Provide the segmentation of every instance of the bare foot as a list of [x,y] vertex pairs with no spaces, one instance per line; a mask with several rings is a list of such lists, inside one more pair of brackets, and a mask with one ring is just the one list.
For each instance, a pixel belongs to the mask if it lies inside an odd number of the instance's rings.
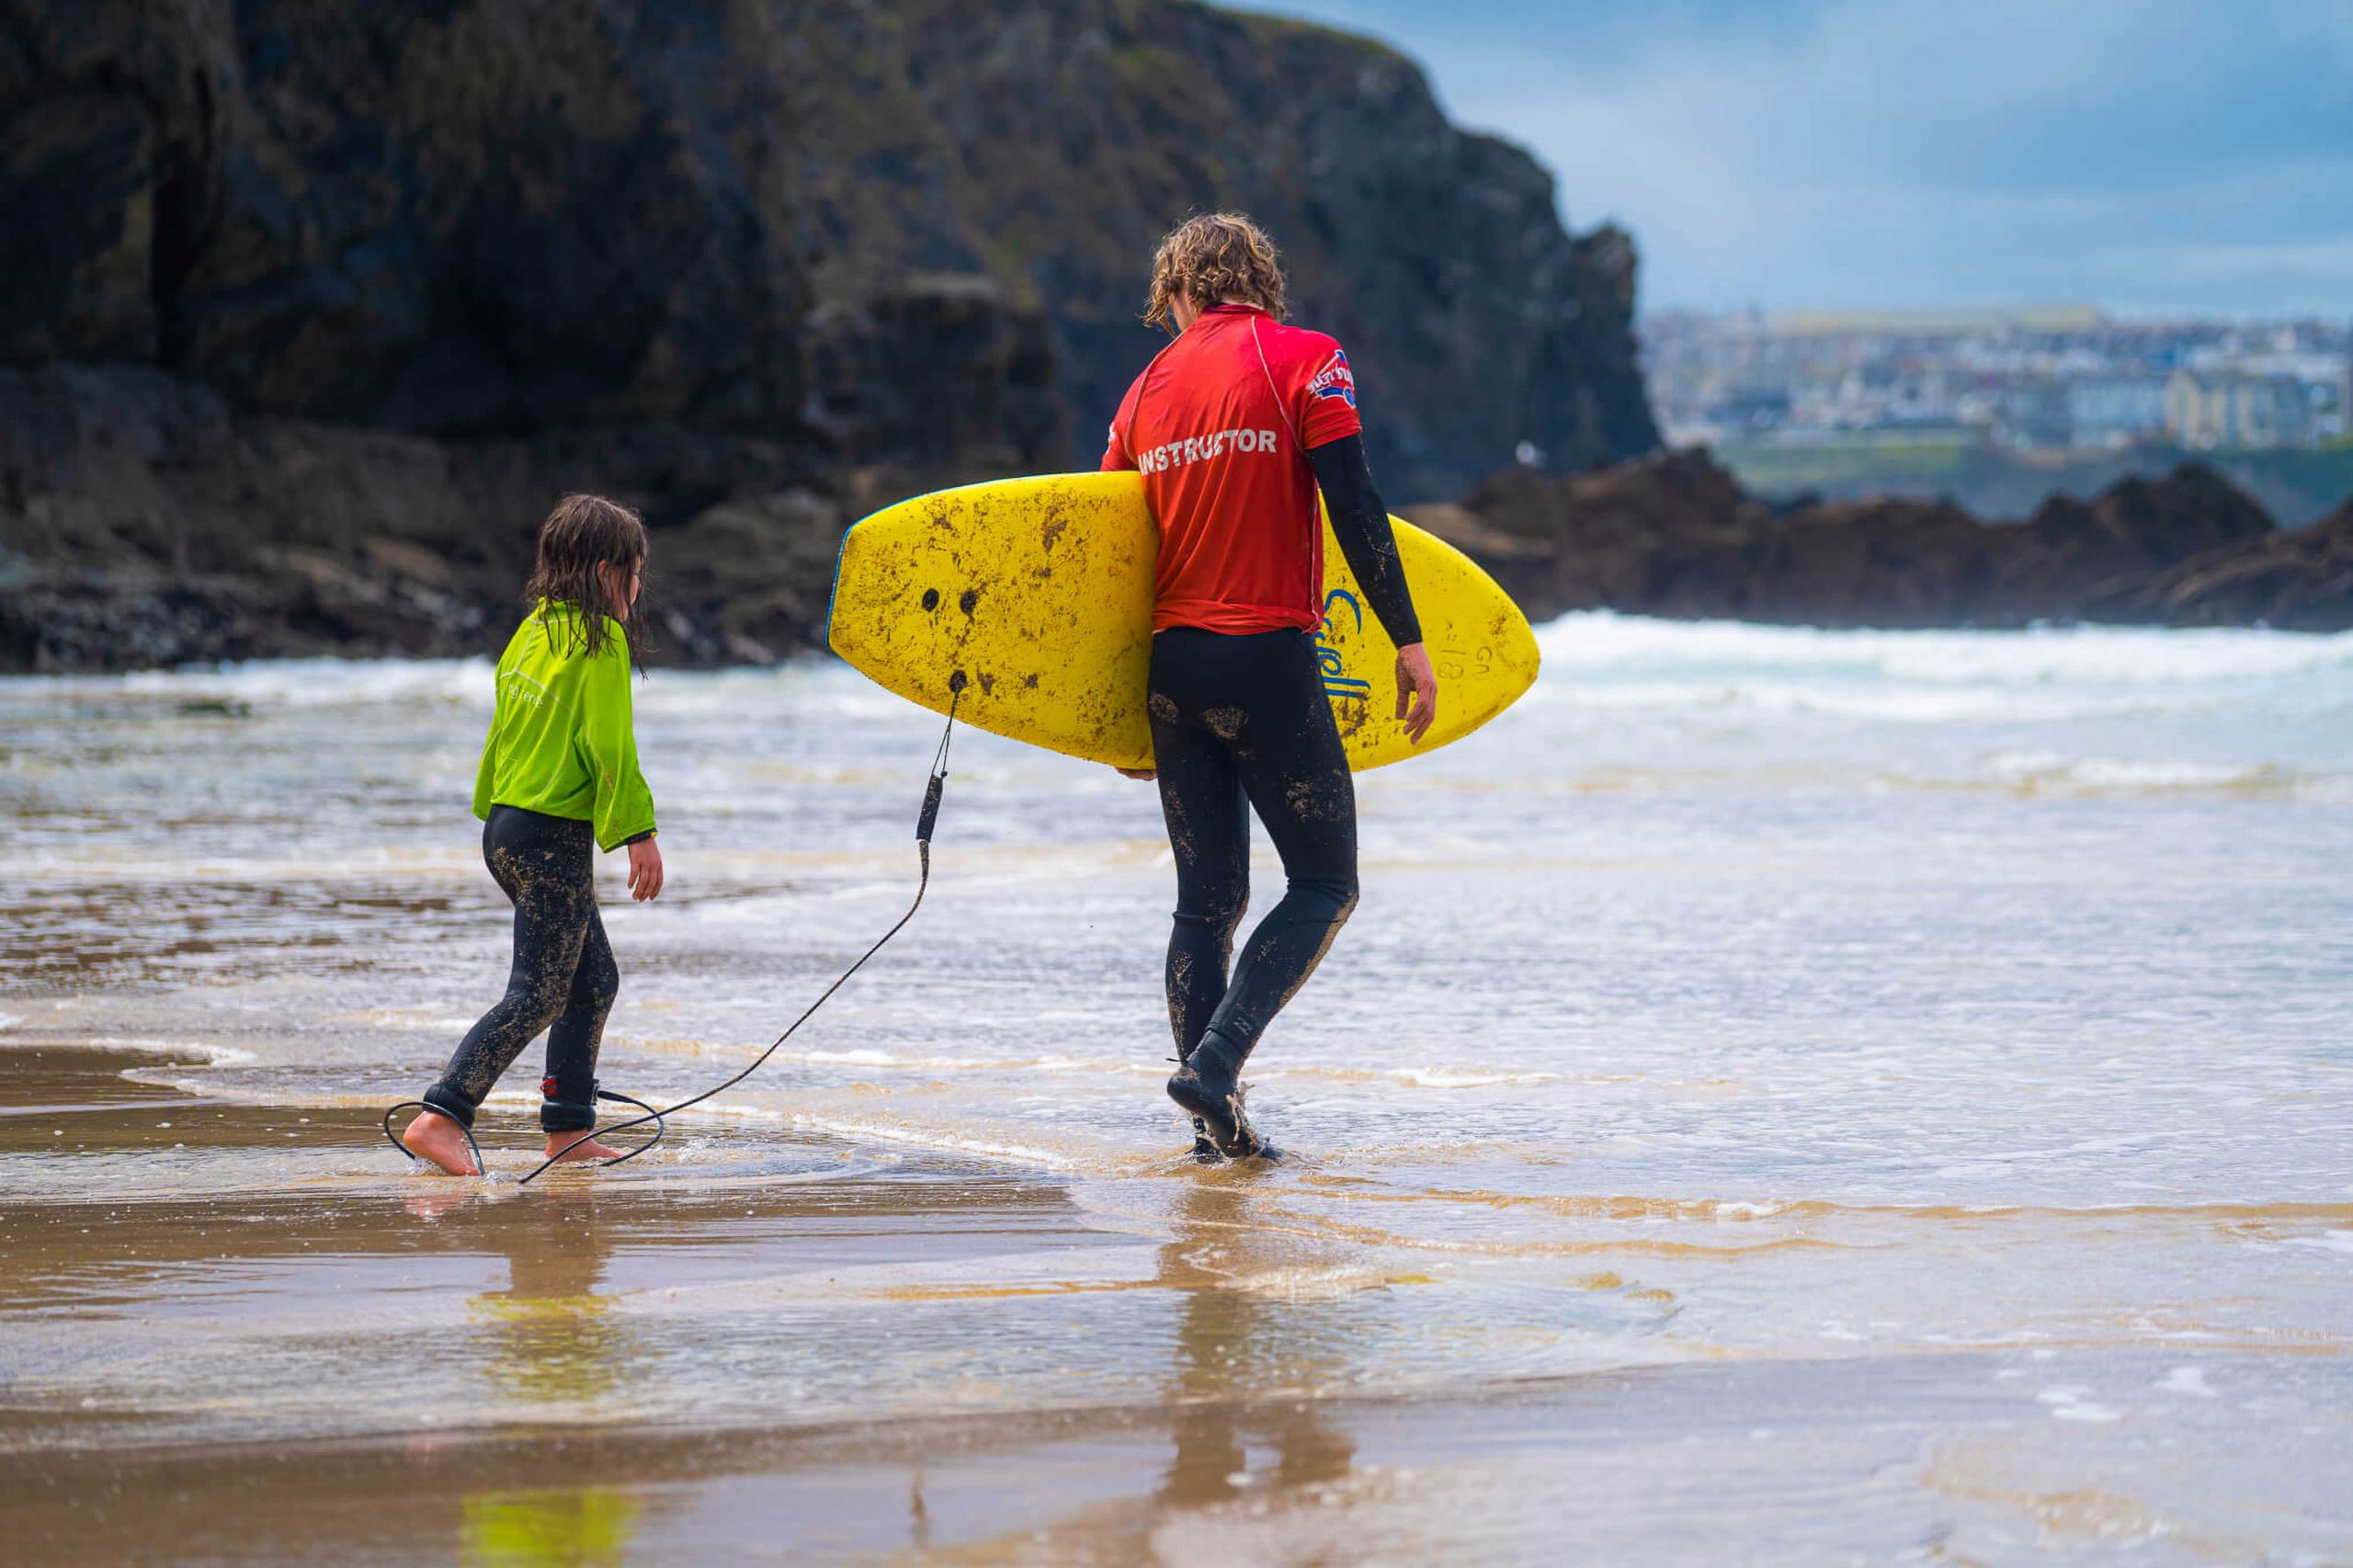
[[464,1129],[453,1119],[436,1111],[421,1111],[402,1134],[402,1145],[414,1155],[429,1162],[447,1174],[456,1176],[478,1176],[483,1174],[477,1166]]
[[549,1134],[545,1153],[546,1157],[566,1163],[618,1157],[622,1152],[592,1136],[565,1152],[567,1144],[585,1136],[583,1131],[576,1130]]

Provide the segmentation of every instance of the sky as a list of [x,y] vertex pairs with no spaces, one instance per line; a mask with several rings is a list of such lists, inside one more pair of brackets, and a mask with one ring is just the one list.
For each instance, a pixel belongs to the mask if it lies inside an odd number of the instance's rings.
[[1382,38],[1421,62],[1456,122],[1523,143],[1557,175],[1563,217],[1580,230],[1609,218],[1633,230],[1643,256],[1643,311],[2093,303],[2124,314],[2353,315],[2353,0],[1255,0],[1249,7],[1310,17]]

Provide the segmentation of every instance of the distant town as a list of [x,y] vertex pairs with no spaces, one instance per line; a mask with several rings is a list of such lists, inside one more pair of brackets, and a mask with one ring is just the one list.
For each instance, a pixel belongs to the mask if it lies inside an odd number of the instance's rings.
[[1891,494],[1949,499],[1984,517],[2022,517],[2053,492],[2086,496],[2126,475],[2157,476],[2188,460],[2208,461],[2290,526],[2318,518],[2353,493],[2353,323],[2324,320],[2125,320],[2085,305],[2009,310],[1825,312],[1653,313],[1642,323],[1643,356],[1655,410],[1672,445],[1708,445],[1748,488],[1769,496],[1817,495],[1836,500]]
[[2319,447],[2345,439],[2353,402],[2353,324],[2315,320],[2259,322],[2118,320],[2086,306],[1982,312],[1657,313],[1643,323],[1644,360],[1657,412],[1672,443],[1807,442],[1871,432],[1986,441],[2022,450],[2085,451],[2163,437],[2190,451]]

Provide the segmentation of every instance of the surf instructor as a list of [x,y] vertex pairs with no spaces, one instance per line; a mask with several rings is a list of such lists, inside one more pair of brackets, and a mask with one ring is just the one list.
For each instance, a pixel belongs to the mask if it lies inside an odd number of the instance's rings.
[[[1180,1059],[1166,1092],[1194,1118],[1198,1136],[1229,1159],[1264,1152],[1245,1114],[1239,1072],[1268,1024],[1312,974],[1358,902],[1356,811],[1350,772],[1326,694],[1313,635],[1324,613],[1318,491],[1366,603],[1398,648],[1396,715],[1417,744],[1436,718],[1437,687],[1387,516],[1364,454],[1356,389],[1345,352],[1331,336],[1286,325],[1285,281],[1273,243],[1245,216],[1222,212],[1192,218],[1164,238],[1154,259],[1146,319],[1174,337],[1128,389],[1113,422],[1102,469],[1140,471],[1159,537],[1148,704],[1155,767],[1131,777],[1156,778],[1179,884],[1165,973],[1169,1016]],[[1229,975],[1233,937],[1248,902],[1248,811],[1255,810],[1277,848],[1288,880],[1285,895],[1255,928]]]

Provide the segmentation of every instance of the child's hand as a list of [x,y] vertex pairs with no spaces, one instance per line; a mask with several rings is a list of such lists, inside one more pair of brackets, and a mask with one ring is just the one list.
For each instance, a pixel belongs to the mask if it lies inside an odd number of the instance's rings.
[[662,857],[654,839],[650,836],[629,845],[629,890],[635,900],[641,902],[650,901],[657,897],[664,884],[665,875]]

